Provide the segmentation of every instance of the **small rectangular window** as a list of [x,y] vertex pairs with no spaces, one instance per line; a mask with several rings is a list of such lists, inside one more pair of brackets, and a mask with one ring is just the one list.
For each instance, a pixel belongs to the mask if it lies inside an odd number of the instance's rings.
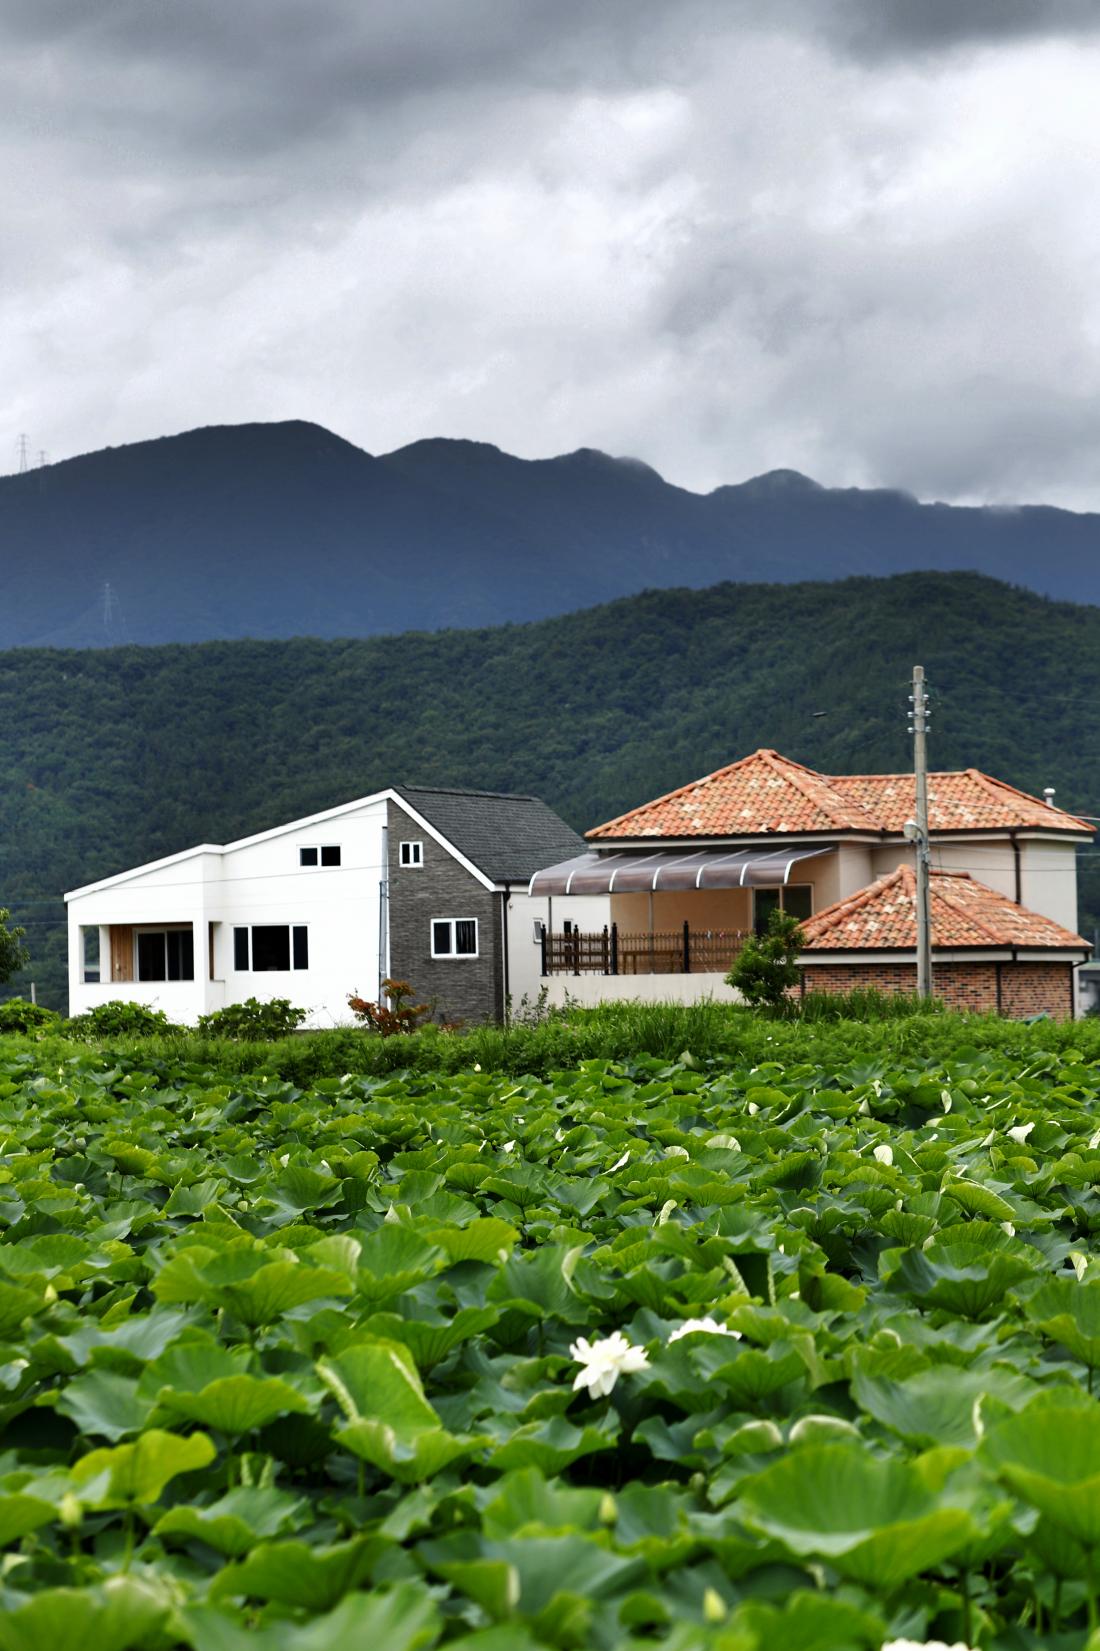
[[399,860],[400,865],[404,867],[419,867],[423,865],[423,841],[405,841],[400,843]]
[[167,976],[168,980],[192,980],[194,976],[194,954],[193,933],[191,929],[168,931],[165,936],[166,948]]
[[319,852],[316,846],[300,847],[299,852],[299,857],[300,865],[304,867],[314,867],[318,865],[318,858]]
[[236,970],[258,972],[285,972],[309,969],[308,925],[258,925],[234,928],[234,962]]
[[100,931],[98,926],[85,926],[81,928],[82,942],[82,980],[87,983],[99,983],[101,966],[100,947]]
[[341,847],[337,845],[323,845],[320,849],[320,862],[322,866],[339,866],[341,862]]
[[478,953],[477,919],[438,919],[431,922],[432,957],[476,957]]

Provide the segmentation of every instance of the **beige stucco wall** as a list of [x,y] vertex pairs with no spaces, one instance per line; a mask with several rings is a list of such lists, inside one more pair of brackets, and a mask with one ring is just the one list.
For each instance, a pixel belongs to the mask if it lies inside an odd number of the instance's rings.
[[1024,839],[1020,841],[1021,861],[1021,904],[1048,917],[1074,932],[1078,930],[1075,844]]
[[[695,928],[747,932],[751,927],[751,891],[739,888],[725,890],[657,891],[652,895],[653,929],[659,932],[680,929],[685,919]],[[646,893],[612,894],[610,901],[612,918],[622,933],[648,933],[650,926],[650,896]]]

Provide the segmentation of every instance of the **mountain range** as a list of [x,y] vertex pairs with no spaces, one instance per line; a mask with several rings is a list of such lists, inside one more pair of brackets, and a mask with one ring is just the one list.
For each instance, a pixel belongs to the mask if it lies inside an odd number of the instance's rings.
[[[0,655],[0,900],[28,930],[34,978],[42,1001],[61,1007],[65,994],[62,891],[203,841],[228,841],[395,784],[451,785],[538,794],[581,831],[764,745],[827,773],[898,771],[913,762],[906,718],[913,663],[925,665],[932,695],[932,768],[979,767],[1036,795],[1053,784],[1061,807],[1100,816],[1100,606],[1071,605],[971,574],[913,573],[890,578],[652,591],[536,623],[349,640],[238,641],[85,650],[13,649]],[[1081,925],[1089,938],[1100,921],[1100,851],[1090,846],[1080,856]]]
[[241,638],[356,637],[535,620],[657,587],[707,587],[719,581],[787,583],[926,570],[972,569],[1052,596],[1100,603],[1100,517],[1044,507],[969,508],[923,503],[900,491],[825,488],[796,472],[780,470],[700,495],[670,484],[645,464],[587,449],[545,460],[521,460],[485,443],[435,438],[375,457],[313,423],[290,422],[207,428],[94,453],[0,480],[0,647],[94,647]]

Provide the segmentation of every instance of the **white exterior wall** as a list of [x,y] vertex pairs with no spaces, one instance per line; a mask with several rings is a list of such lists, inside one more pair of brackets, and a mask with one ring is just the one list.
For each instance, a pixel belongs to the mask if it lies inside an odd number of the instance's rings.
[[513,1009],[518,1008],[524,997],[534,1004],[544,983],[541,973],[541,948],[534,938],[534,926],[537,920],[554,932],[562,933],[566,920],[583,932],[600,932],[605,925],[610,926],[610,896],[532,896],[513,890],[510,896],[508,914],[508,992]]
[[[192,1024],[199,1014],[253,997],[265,1000],[284,997],[307,1011],[307,1025],[315,1027],[351,1022],[346,997],[353,991],[376,999],[379,981],[380,884],[385,874],[384,838],[386,803],[384,798],[328,821],[297,823],[291,828],[218,851],[195,854],[139,873],[118,883],[69,898],[70,1013],[77,1014],[105,1000],[122,999],[161,1008],[174,1020]],[[190,922],[194,929],[194,980],[190,982],[111,982],[107,925],[132,925],[154,927]],[[252,972],[235,970],[233,928],[258,924],[308,927],[309,967],[305,970]],[[100,983],[82,982],[81,927],[102,925]],[[342,850],[340,867],[300,867],[299,846],[338,844]],[[215,923],[213,980],[208,977],[208,924]]]
[[569,1002],[585,1006],[612,1001],[692,1003],[711,999],[732,1004],[742,1002],[740,995],[725,983],[724,976],[715,972],[684,975],[554,975],[546,981],[549,1004],[555,1008]]

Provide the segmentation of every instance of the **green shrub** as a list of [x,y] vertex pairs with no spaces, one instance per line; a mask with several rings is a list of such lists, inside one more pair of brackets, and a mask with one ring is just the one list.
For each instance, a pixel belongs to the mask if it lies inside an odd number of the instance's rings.
[[165,1013],[140,1004],[123,1000],[112,1000],[98,1005],[69,1020],[65,1027],[66,1033],[79,1038],[105,1039],[103,1038],[167,1036],[181,1035],[184,1029],[169,1020]]
[[12,1033],[23,1034],[58,1030],[61,1016],[46,1008],[19,997],[14,997],[0,1004],[0,1033]]
[[306,1018],[306,1010],[291,1005],[289,999],[277,998],[262,1002],[252,997],[239,1004],[233,1004],[199,1017],[198,1024],[200,1033],[213,1037],[221,1037],[250,1042],[269,1042],[283,1038],[294,1032]]
[[775,907],[770,915],[767,931],[763,936],[749,936],[725,979],[751,1008],[781,1009],[787,1004],[789,991],[798,984],[800,976],[797,959],[805,944],[803,931],[792,915]]

